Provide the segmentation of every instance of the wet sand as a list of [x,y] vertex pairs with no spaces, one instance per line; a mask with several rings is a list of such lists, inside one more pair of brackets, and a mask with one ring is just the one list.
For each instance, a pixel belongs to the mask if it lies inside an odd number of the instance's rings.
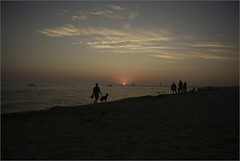
[[1,115],[1,159],[58,159],[69,159],[119,159],[123,160],[132,159],[184,159],[182,160],[193,159],[209,160],[226,159],[230,160],[239,159],[239,88],[235,87],[228,88],[220,88],[216,91],[200,91],[193,94],[171,95],[147,96],[106,103],[81,106],[71,107],[57,107],[46,110],[24,113],[5,115]]

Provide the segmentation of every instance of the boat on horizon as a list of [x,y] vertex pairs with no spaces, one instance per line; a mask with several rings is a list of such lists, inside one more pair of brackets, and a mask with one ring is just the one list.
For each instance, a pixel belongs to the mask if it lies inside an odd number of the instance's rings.
[[36,85],[32,83],[32,81],[30,81],[30,83],[26,86],[36,86]]
[[31,83],[29,83],[28,86],[37,86],[35,84]]

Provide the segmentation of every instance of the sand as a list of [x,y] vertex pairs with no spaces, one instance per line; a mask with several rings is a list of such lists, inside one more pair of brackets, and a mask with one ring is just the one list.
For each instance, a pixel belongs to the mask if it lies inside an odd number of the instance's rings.
[[5,115],[1,115],[1,159],[63,159],[67,160],[76,159],[119,159],[123,160],[132,159],[155,159],[159,160],[164,159],[184,159],[182,160],[193,159],[209,160],[226,159],[230,160],[239,159],[239,88],[221,88],[217,91],[203,91],[192,94],[172,95],[147,96],[106,103],[81,106],[71,107],[57,107],[46,110],[24,113]]

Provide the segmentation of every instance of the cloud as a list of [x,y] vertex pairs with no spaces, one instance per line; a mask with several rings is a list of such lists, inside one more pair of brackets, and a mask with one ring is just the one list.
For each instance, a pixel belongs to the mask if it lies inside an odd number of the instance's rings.
[[183,57],[175,56],[177,55],[167,54],[159,54],[155,55],[148,55],[152,57],[160,58],[163,59],[161,58],[165,59],[178,60],[185,59]]
[[130,19],[128,20],[136,18],[139,14],[136,12],[119,12],[112,10],[102,10],[98,11],[90,12],[90,15],[101,16],[105,18],[112,19]]
[[[143,53],[156,58],[169,59],[173,60],[188,59],[196,58],[215,60],[239,60],[238,51],[235,46],[229,45],[224,44],[220,42],[208,42],[184,43],[183,37],[181,37],[181,41],[171,30],[161,28],[149,29],[142,29],[131,27],[129,23],[123,23],[123,29],[114,29],[103,27],[88,26],[86,27],[78,27],[71,24],[67,24],[59,27],[51,28],[45,28],[37,32],[52,37],[76,37],[75,40],[79,37],[79,41],[72,42],[72,44],[86,46],[90,49],[98,49],[99,51],[117,53]],[[185,40],[189,40],[187,36]],[[197,42],[197,39],[193,40]]]
[[[226,54],[238,55],[239,53],[238,49],[236,50],[222,49],[210,49],[211,52],[219,53]],[[235,48],[233,46],[230,48]]]
[[120,7],[122,6],[114,5],[104,5],[111,8],[115,10],[122,11],[120,10],[125,10],[125,8]]
[[213,55],[215,54],[204,52],[206,51],[200,52],[189,52],[183,53],[167,51],[164,53],[160,51],[158,53],[156,50],[155,54],[152,54],[148,56],[154,57],[168,59],[177,60],[190,59],[192,60],[193,58],[197,59],[201,58],[200,59],[219,60],[239,60],[239,57],[237,56],[221,55]]
[[127,30],[114,30],[106,28],[100,30],[100,32],[94,33],[96,34],[98,33],[99,35],[98,37],[94,36],[95,37],[90,37],[88,38],[90,39],[86,40],[85,45],[92,47],[90,48],[107,49],[113,49],[116,53],[116,50],[120,50],[119,49],[127,51],[138,50],[154,50],[165,49],[169,49],[169,47],[165,46],[159,46],[159,43],[169,41],[171,40],[171,37],[163,34],[161,33],[157,33],[153,34],[153,32],[147,32],[144,30],[131,29]]
[[79,31],[80,30],[73,25],[69,24],[66,25],[62,26],[63,27],[50,28],[46,28],[42,30],[38,30],[38,32],[49,36],[52,37],[57,37],[70,36],[74,36],[78,35]]
[[237,60],[239,59],[238,56],[226,55],[222,55],[217,53],[213,53],[206,51],[199,52],[197,51],[191,51],[193,52],[188,52],[188,55],[192,58],[198,58],[207,59],[222,60]]
[[199,43],[191,44],[188,46],[195,47],[207,47],[222,48],[231,48],[232,46],[221,44],[223,43],[217,42],[201,42]]
[[[41,30],[38,30],[38,32],[47,35],[51,37],[75,36],[86,35],[96,35],[93,39],[95,41],[99,43],[112,43],[110,44],[125,42],[137,42],[135,43],[142,42],[148,42],[151,44],[157,41],[170,41],[171,37],[167,34],[165,30],[158,30],[157,32],[138,29],[133,28],[130,30],[118,30],[109,28],[99,27],[91,27],[93,26],[85,27],[77,27],[71,24],[67,24],[60,27],[50,28],[45,28]],[[97,38],[96,36],[97,34],[98,36]]]
[[98,17],[110,19],[126,19],[131,20],[139,16],[139,13],[135,10],[130,10],[117,5],[105,5],[105,7],[101,9],[102,8],[97,8],[90,10],[86,10],[82,11],[82,10],[79,11],[73,15],[71,17],[72,20],[85,20],[88,18],[94,17]]
[[201,53],[202,54],[200,54],[197,56],[195,57],[206,59],[223,60],[239,60],[239,58],[237,57],[225,56],[213,55]]
[[72,20],[86,20],[86,16],[82,15],[83,16],[72,16]]

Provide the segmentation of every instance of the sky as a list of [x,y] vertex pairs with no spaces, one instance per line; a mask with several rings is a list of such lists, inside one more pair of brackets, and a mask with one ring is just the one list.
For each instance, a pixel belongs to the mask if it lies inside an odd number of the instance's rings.
[[30,1],[21,2],[1,1],[1,81],[2,85],[26,84],[32,81],[37,84],[54,83],[58,84],[104,83],[112,84],[117,83],[127,83],[159,85],[160,84],[169,85],[173,82],[185,81],[190,85],[203,85],[230,86],[239,84],[239,2],[209,1],[138,1],[74,1],[70,2],[64,1],[53,2],[47,1],[38,2]]

